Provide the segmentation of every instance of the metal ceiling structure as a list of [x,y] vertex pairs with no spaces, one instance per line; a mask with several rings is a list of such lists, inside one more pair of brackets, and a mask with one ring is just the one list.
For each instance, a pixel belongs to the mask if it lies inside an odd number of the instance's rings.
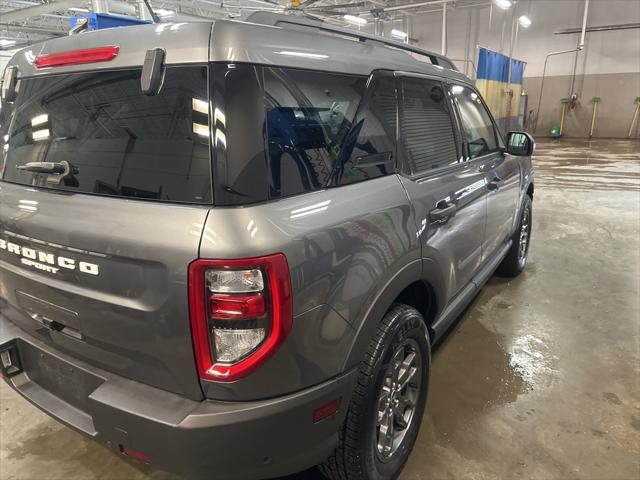
[[[442,13],[452,9],[488,6],[491,0],[149,0],[150,4],[162,21],[199,21],[226,18],[236,18],[257,10],[281,11],[286,13],[311,16],[331,22],[356,28],[363,28],[362,24],[345,21],[344,14],[368,20],[367,29],[374,33],[381,33],[380,25],[386,22],[406,21],[407,17],[427,13]],[[0,0],[0,50],[13,50],[30,44],[59,36],[66,36],[70,28],[70,17],[93,12],[118,14],[151,19],[143,0]]]

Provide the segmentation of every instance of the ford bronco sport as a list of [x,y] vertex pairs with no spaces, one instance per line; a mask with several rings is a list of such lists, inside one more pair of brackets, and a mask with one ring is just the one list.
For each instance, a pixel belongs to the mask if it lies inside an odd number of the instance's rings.
[[502,137],[476,88],[444,57],[403,44],[299,18],[257,12],[246,21],[159,24],[84,33],[27,47],[13,56],[3,77],[0,142],[0,358],[4,380],[29,401],[58,420],[121,454],[189,477],[233,479],[266,478],[295,472],[316,464],[331,479],[392,479],[398,476],[414,444],[426,404],[431,348],[496,269],[513,277],[525,268],[531,231],[533,184],[530,156],[535,145],[528,134],[514,131]]

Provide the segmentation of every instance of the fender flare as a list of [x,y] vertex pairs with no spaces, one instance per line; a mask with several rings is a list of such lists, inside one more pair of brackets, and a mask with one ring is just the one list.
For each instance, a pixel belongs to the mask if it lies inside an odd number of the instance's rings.
[[[407,264],[392,277],[380,290],[359,325],[354,325],[356,333],[343,367],[344,372],[356,366],[363,358],[380,322],[395,300],[406,287],[418,281],[425,281],[432,289],[435,297],[436,307],[436,318],[443,309],[446,302],[444,283],[434,262],[430,259],[422,259],[418,258]],[[429,327],[434,319],[426,319]]]

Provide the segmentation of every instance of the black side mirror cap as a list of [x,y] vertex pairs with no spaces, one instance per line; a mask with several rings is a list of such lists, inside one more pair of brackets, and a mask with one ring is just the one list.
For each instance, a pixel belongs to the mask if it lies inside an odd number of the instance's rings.
[[17,78],[18,70],[16,66],[10,66],[5,69],[2,82],[1,95],[2,100],[6,102],[13,102],[17,96],[17,86],[18,82]]
[[535,140],[529,133],[520,131],[512,131],[507,134],[506,141],[506,152],[515,156],[531,156],[535,150]]
[[143,94],[150,96],[158,94],[162,86],[163,80],[163,66],[165,55],[164,49],[160,48],[148,50],[147,49],[141,75],[141,89]]

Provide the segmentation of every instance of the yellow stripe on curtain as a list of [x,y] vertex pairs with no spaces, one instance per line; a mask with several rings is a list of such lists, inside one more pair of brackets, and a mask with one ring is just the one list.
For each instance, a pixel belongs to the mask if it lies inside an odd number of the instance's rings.
[[[511,87],[513,94],[510,98],[506,92],[507,84],[499,81],[482,79],[476,80],[476,86],[480,92],[491,112],[496,119],[501,119],[518,115],[519,104],[522,86],[518,84],[512,84]],[[509,114],[509,102],[511,108]]]

